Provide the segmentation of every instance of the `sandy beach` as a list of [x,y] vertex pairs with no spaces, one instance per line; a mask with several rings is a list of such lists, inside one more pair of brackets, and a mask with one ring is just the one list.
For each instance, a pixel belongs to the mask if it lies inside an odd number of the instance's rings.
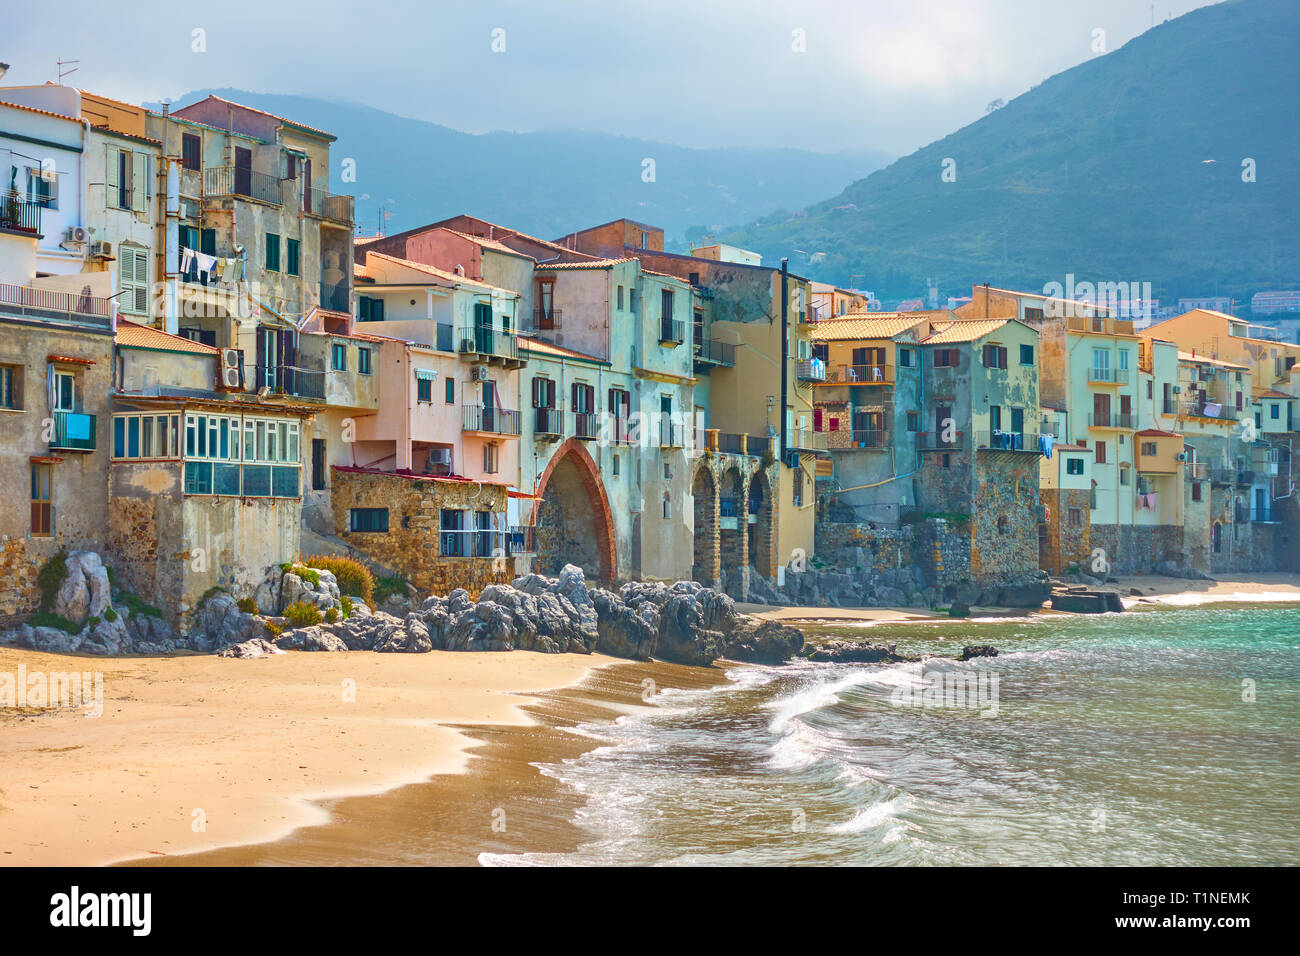
[[371,794],[465,769],[472,740],[459,725],[528,726],[534,721],[520,709],[532,699],[527,693],[573,685],[593,670],[616,662],[608,657],[511,652],[487,654],[435,652],[427,654],[291,653],[251,661],[203,655],[108,659],[0,648],[0,672],[101,671],[104,691],[103,716],[89,719],[80,709],[0,709],[0,761],[6,769],[0,788],[0,863],[7,865],[96,865],[138,857],[189,853],[210,848],[275,840],[297,828],[327,821],[322,803],[343,796]]

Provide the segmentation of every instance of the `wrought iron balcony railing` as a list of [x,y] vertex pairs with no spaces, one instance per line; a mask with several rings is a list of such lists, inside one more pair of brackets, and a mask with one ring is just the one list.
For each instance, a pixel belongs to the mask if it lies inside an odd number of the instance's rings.
[[42,204],[17,198],[0,198],[0,229],[36,235],[40,233]]
[[506,436],[518,436],[520,432],[519,412],[515,410],[507,410],[477,405],[462,405],[462,430],[473,432],[481,432]]
[[247,198],[278,205],[282,204],[282,181],[279,177],[242,167],[223,166],[203,168],[203,192],[209,196],[217,197],[232,196]]
[[107,329],[111,327],[112,301],[106,298],[5,284],[0,284],[0,311],[19,316],[60,320]]

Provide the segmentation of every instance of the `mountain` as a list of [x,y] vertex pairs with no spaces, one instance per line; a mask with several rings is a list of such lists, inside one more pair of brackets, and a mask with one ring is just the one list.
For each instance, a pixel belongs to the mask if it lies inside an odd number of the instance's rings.
[[[973,282],[1036,290],[1053,281],[1151,282],[1156,298],[1218,293],[1247,299],[1256,289],[1300,288],[1300,3],[1290,0],[1230,0],[1159,25],[1114,51],[1059,74],[977,121],[852,184],[839,195],[797,213],[765,216],[720,238],[764,254],[767,262],[787,254],[795,271],[841,284],[865,272],[858,284],[890,299],[924,295],[926,277],[938,277],[941,295],[968,295]],[[955,182],[940,179],[947,159],[954,161]],[[1254,160],[1255,182],[1242,181],[1246,159]]]
[[[330,190],[357,195],[357,221],[365,233],[374,233],[381,204],[393,212],[384,229],[390,233],[465,212],[546,238],[625,216],[660,226],[678,242],[785,207],[811,202],[885,164],[892,156],[864,150],[824,154],[789,148],[755,149],[729,148],[698,149],[605,134],[554,130],[527,133],[499,132],[471,134],[358,104],[230,89],[194,91],[174,101],[176,108],[213,94],[328,131],[339,138],[331,149]],[[338,174],[343,158],[356,160],[357,182],[344,184]],[[642,181],[644,159],[654,159],[654,182]]]

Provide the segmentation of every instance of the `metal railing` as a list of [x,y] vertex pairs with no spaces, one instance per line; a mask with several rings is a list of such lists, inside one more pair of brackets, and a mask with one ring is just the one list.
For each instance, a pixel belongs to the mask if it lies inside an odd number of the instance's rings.
[[974,432],[975,448],[1002,451],[1021,451],[1034,454],[1040,453],[1038,434],[1030,432],[1018,432],[1006,430],[990,430]]
[[717,450],[721,453],[738,455],[745,454],[745,436],[737,433],[718,432],[716,439]]
[[316,187],[304,188],[303,197],[303,211],[315,215],[341,223],[350,224],[354,221],[354,197],[349,195],[333,194],[322,188]]
[[1252,507],[1250,511],[1250,521],[1265,523],[1281,519],[1275,519],[1274,513],[1271,508],[1264,508]]
[[[1222,421],[1228,421],[1235,422],[1243,412],[1237,411],[1230,407],[1228,403],[1221,403],[1206,400],[1206,402],[1196,401],[1185,402],[1182,406],[1182,414]],[[1211,408],[1206,406],[1216,406]]]
[[96,451],[96,416],[72,411],[54,411],[54,433],[51,438],[49,448],[55,450]]
[[255,369],[255,376],[253,383],[259,390],[264,387],[270,389],[272,393],[306,398],[325,399],[326,374],[324,369],[285,365],[257,365]]
[[850,434],[850,447],[856,449],[882,449],[886,447],[888,432],[884,429],[853,429]]
[[1134,416],[1130,413],[1088,413],[1088,428],[1134,429]]
[[332,284],[321,282],[320,287],[320,304],[323,309],[346,313],[350,311],[350,286],[347,282]]
[[460,331],[458,351],[463,354],[473,354],[517,360],[519,356],[518,337],[512,333],[500,331],[484,326],[463,326]]
[[558,408],[535,408],[535,422],[534,433],[540,435],[563,435],[563,414]]
[[1213,483],[1230,485],[1236,483],[1237,472],[1235,468],[1231,468],[1222,466],[1214,466],[1209,469],[1210,479]]
[[481,432],[511,436],[520,435],[519,411],[515,410],[507,410],[468,404],[462,406],[462,427],[463,431]]
[[745,454],[756,457],[761,457],[768,452],[775,454],[773,447],[773,439],[766,436],[760,436],[749,434],[745,437],[746,450]]
[[879,364],[857,365],[838,364],[827,369],[824,381],[828,384],[891,384],[894,380],[894,367],[889,364],[877,363]]
[[512,532],[499,529],[458,529],[439,531],[439,550],[442,557],[474,558],[503,557],[509,553],[509,540]]
[[107,329],[111,326],[112,302],[106,298],[5,284],[0,284],[0,309],[19,316],[73,321],[97,326]]
[[278,205],[282,204],[281,180],[276,176],[254,171],[246,168],[231,166],[205,167],[202,172],[204,194],[211,196],[235,196],[253,199]]
[[787,430],[787,444],[789,448],[803,450],[825,450],[828,445],[827,432],[819,432],[809,428]]
[[535,553],[535,527],[531,526],[511,526],[508,533],[507,544],[507,550],[509,554],[528,554]]
[[819,359],[808,359],[798,361],[796,368],[796,378],[801,381],[822,382],[826,380],[826,364]]
[[659,448],[682,448],[684,443],[683,430],[678,423],[666,421],[659,421]]
[[1087,380],[1091,383],[1128,384],[1130,380],[1130,370],[1106,367],[1093,367],[1089,371]]
[[1185,466],[1185,478],[1188,480],[1203,480],[1207,478],[1210,473],[1206,462],[1187,462]]
[[11,197],[9,198],[0,198],[0,229],[40,234],[42,204]]
[[685,321],[664,318],[659,322],[659,343],[674,343],[679,344],[685,342]]
[[562,309],[548,309],[533,309],[532,324],[528,327],[527,332],[552,330],[560,327],[562,319]]
[[736,345],[718,340],[709,339],[697,341],[695,345],[695,361],[724,366],[734,366]]
[[1254,484],[1256,476],[1255,471],[1248,469],[1238,469],[1236,477],[1236,484],[1248,486]]
[[574,421],[574,436],[581,440],[595,440],[600,438],[600,431],[597,413],[591,412],[575,412],[573,413]]

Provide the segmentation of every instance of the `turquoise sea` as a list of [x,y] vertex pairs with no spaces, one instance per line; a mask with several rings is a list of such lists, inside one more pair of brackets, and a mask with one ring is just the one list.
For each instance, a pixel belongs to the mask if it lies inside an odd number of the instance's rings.
[[587,796],[575,821],[588,836],[575,853],[481,856],[485,864],[750,864],[1231,865],[1300,864],[1300,605],[1277,603],[1138,608],[1122,614],[991,619],[877,625],[825,623],[804,628],[811,640],[851,637],[896,644],[904,654],[955,654],[965,644],[993,644],[1001,656],[962,663],[934,660],[922,665],[793,664],[781,667],[733,666],[724,687],[662,692],[651,705],[610,725],[584,727],[601,745],[572,760],[542,768]]

